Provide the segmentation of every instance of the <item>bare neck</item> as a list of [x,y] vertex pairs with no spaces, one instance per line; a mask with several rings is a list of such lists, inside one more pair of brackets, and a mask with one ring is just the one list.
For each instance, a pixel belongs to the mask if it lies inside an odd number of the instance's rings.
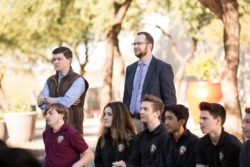
[[158,121],[153,121],[155,122],[151,121],[150,123],[147,123],[148,130],[151,132],[155,130],[160,124],[160,123],[159,119]]
[[222,128],[218,128],[217,130],[208,134],[210,139],[214,145],[217,145],[219,141],[222,131]]
[[62,121],[60,121],[56,124],[52,126],[53,131],[54,133],[58,132],[63,125],[64,123],[63,119]]
[[58,71],[59,74],[63,74],[64,75],[68,73],[70,69],[70,67],[67,68],[67,69],[60,71]]
[[178,141],[181,137],[183,134],[185,130],[185,129],[182,125],[181,128],[177,131],[173,133],[173,135],[176,141]]
[[140,61],[145,62],[152,56],[152,52],[149,52],[148,54],[140,58]]

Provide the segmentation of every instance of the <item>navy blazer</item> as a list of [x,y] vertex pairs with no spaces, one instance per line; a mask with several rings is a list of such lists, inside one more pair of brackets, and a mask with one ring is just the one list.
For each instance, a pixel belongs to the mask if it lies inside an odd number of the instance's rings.
[[[158,97],[161,98],[165,105],[176,104],[176,95],[174,83],[174,76],[173,71],[171,65],[166,63],[161,60],[156,58],[153,56],[148,68],[143,85],[142,94],[142,96],[146,94],[150,94]],[[134,78],[136,70],[138,63],[138,61],[128,66],[126,70],[125,84],[124,89],[123,101],[127,106],[129,109],[131,99],[133,86]]]

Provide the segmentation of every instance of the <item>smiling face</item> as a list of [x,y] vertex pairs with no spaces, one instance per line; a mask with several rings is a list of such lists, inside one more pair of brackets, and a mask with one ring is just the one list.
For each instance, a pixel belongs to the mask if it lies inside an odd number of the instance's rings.
[[58,72],[62,72],[63,73],[68,71],[70,67],[71,63],[71,58],[69,58],[67,59],[64,55],[63,53],[59,53],[57,54],[53,54],[53,57],[52,62],[56,71]]
[[109,128],[112,126],[113,116],[112,109],[109,107],[107,107],[104,109],[103,118],[104,127]]
[[204,110],[203,109],[200,113],[200,127],[203,134],[207,134],[217,131],[218,128],[221,128],[221,122],[220,117],[214,118],[208,111]]
[[242,127],[244,134],[244,135],[246,138],[250,138],[250,114],[247,113],[246,112],[242,122]]
[[181,128],[183,126],[184,122],[183,122],[184,120],[182,119],[178,121],[177,117],[170,111],[166,111],[164,116],[165,120],[164,118],[165,122],[164,121],[166,128],[166,129],[168,132],[174,134],[172,133],[178,132]]
[[151,48],[149,48],[149,44],[150,45],[146,40],[146,36],[143,34],[136,36],[135,40],[134,41],[133,48],[134,46],[134,53],[136,57],[141,58],[145,57],[146,55],[150,53]]

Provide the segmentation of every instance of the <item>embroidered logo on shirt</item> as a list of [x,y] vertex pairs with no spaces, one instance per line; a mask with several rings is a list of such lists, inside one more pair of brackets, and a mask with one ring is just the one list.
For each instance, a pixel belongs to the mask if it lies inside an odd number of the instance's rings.
[[151,154],[155,153],[155,152],[157,148],[155,144],[152,144],[150,147],[150,152]]
[[120,143],[121,144],[118,144],[117,148],[118,152],[123,152],[125,148],[124,144]]
[[179,149],[179,155],[184,155],[185,154],[187,150],[186,146],[181,146]]
[[219,160],[222,162],[224,160],[224,156],[223,152],[220,151],[219,154]]
[[58,136],[57,139],[57,143],[59,143],[59,144],[63,142],[64,138],[64,136]]

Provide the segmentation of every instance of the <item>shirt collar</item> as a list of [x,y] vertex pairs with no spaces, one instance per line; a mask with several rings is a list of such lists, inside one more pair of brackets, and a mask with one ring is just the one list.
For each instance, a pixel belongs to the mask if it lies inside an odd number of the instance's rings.
[[69,71],[62,73],[59,72],[58,75],[60,76],[64,76],[62,77],[66,76]]
[[169,133],[169,134],[172,139],[173,141],[174,139],[175,143],[179,143],[181,140],[185,140],[190,134],[190,131],[187,129],[185,129],[182,134],[178,140],[177,142],[173,134],[171,133]]
[[57,75],[62,77],[66,76],[69,72],[70,71],[72,70],[71,66],[68,71],[64,72],[58,72]]
[[158,134],[162,132],[164,129],[165,131],[165,126],[163,124],[159,124],[154,130],[150,132],[147,127],[147,130],[146,128],[147,133],[152,134]]
[[[54,134],[59,133],[60,133],[64,131],[69,128],[69,125],[66,123],[64,123],[59,130],[60,131],[58,131]],[[54,133],[52,127],[51,129],[51,133]]]
[[[222,129],[219,140],[217,144],[217,146],[225,144],[224,143],[224,141],[227,133],[223,130],[225,129],[223,127]],[[206,142],[211,144],[214,145],[211,140],[208,134],[206,135],[205,136]]]
[[148,59],[143,62],[144,61],[138,60],[138,65],[143,64],[149,66],[149,65],[151,61],[153,56],[151,55]]

